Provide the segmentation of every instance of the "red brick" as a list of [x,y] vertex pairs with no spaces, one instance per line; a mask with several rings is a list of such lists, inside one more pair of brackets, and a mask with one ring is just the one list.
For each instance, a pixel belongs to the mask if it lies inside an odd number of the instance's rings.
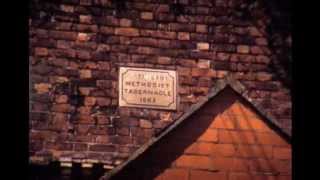
[[288,160],[291,159],[292,155],[292,153],[291,148],[290,148],[274,147],[273,150],[273,157],[276,159]]
[[108,145],[99,144],[95,145],[91,145],[89,148],[90,151],[94,151],[107,152],[113,152],[117,149],[112,145]]
[[274,132],[270,133],[256,133],[256,137],[257,141],[258,144],[269,145],[273,145],[284,146],[288,147],[289,145],[285,140]]
[[97,105],[102,106],[109,106],[111,103],[111,99],[109,98],[97,97],[96,99]]
[[237,150],[236,156],[240,157],[249,158],[256,158],[271,159],[272,157],[272,146],[256,145],[238,145]]
[[250,161],[248,159],[240,158],[233,158],[233,164],[231,170],[234,171],[248,172],[249,170],[250,165]]
[[182,66],[185,67],[196,67],[196,60],[194,59],[177,59],[177,63]]
[[177,35],[176,36],[176,32],[161,31],[147,30],[142,30],[140,31],[141,35],[142,36],[153,37],[167,39],[175,39]]
[[210,156],[217,157],[230,157],[234,155],[235,153],[235,145],[231,144],[212,144],[212,146],[210,150],[211,150],[210,154],[212,155]]
[[201,42],[202,43],[197,43],[197,49],[200,50],[209,50],[209,43]]
[[86,106],[94,106],[96,103],[96,98],[94,97],[85,97],[84,104]]
[[216,72],[216,77],[219,78],[224,78],[226,75],[227,77],[228,71],[219,70],[217,71]]
[[139,123],[140,121],[140,127],[143,128],[149,128],[147,129],[152,128],[152,122],[151,122],[148,120],[140,119]]
[[186,155],[181,155],[175,162],[176,166],[179,167],[185,167],[197,169],[202,169],[209,170],[213,169],[213,165],[211,160],[210,158],[206,156],[202,156]]
[[252,47],[251,48],[251,53],[254,54],[264,54],[263,48],[262,50],[259,46],[254,46]]
[[184,169],[166,169],[165,171],[160,174],[161,175],[155,178],[158,180],[188,180],[188,171]]
[[196,32],[201,33],[207,33],[208,32],[207,25],[203,25],[199,24],[200,25],[196,25]]
[[210,60],[200,59],[199,60],[197,64],[198,68],[201,68],[206,69],[210,68],[211,61]]
[[272,74],[264,72],[261,72],[257,73],[256,79],[259,81],[268,81],[272,80]]
[[180,76],[190,76],[191,74],[191,68],[178,67],[177,69],[179,77]]
[[110,142],[110,140],[108,136],[102,135],[97,135],[95,141],[96,143],[101,144],[106,144]]
[[91,70],[85,69],[79,71],[80,74],[80,78],[83,79],[87,79],[92,77],[92,75]]
[[258,118],[252,117],[241,116],[237,116],[236,119],[236,121],[239,127],[239,129],[246,130],[250,130],[262,132],[273,132],[267,125],[267,124],[263,122],[264,121]]
[[77,40],[82,42],[87,41],[91,40],[90,39],[90,35],[86,33],[78,33]]
[[80,23],[88,24],[92,24],[92,16],[88,15],[80,15],[79,18]]
[[114,30],[115,31],[113,27],[102,26],[100,29],[100,32],[103,34],[114,34]]
[[248,173],[232,173],[234,172],[230,173],[229,178],[229,180],[249,180],[253,179],[253,175],[252,175]]
[[233,165],[233,158],[223,157],[215,157],[217,158],[212,158],[212,162],[213,164],[214,170],[223,171],[227,171],[231,169],[232,169]]
[[135,28],[116,28],[115,30],[115,34],[117,35],[130,36],[139,36],[139,30]]
[[243,54],[248,54],[250,50],[249,46],[245,45],[238,45],[237,48],[237,52]]
[[36,84],[35,83],[34,88],[37,92],[37,93],[42,94],[48,92],[49,92],[49,91],[52,86],[51,84],[45,83],[38,83],[40,84]]
[[203,134],[198,138],[199,141],[212,142],[217,142],[218,140],[218,131],[216,130],[210,129],[206,129],[208,130],[205,130]]
[[72,41],[76,40],[77,36],[77,33],[75,32],[58,31],[49,31],[49,36],[53,38],[54,39],[69,40],[74,40]]
[[172,63],[172,61],[170,57],[167,57],[162,56],[158,57],[158,64],[167,65]]
[[261,37],[262,35],[262,33],[255,27],[249,27],[248,30],[249,30],[249,34],[252,36],[254,36]]
[[257,45],[268,45],[268,42],[266,38],[256,38],[255,41]]
[[197,77],[201,76],[202,77],[207,75],[209,70],[207,69],[196,68],[192,68],[191,75],[195,77]]
[[153,18],[153,13],[151,12],[141,12],[140,17],[142,18],[140,19],[148,20],[152,20]]
[[121,18],[119,22],[120,24],[120,26],[125,27],[130,27],[132,24],[132,20],[124,18]]
[[74,6],[68,5],[62,5],[64,4],[60,5],[61,12],[62,11],[68,13],[73,13],[74,11]]
[[190,40],[190,33],[186,32],[178,32],[178,39],[181,40]]
[[229,116],[224,115],[220,115],[220,114],[216,116],[213,120],[210,126],[210,128],[225,129],[235,129],[236,126],[234,118]]
[[227,109],[227,110],[231,115],[239,117],[243,116],[246,117],[251,117],[249,118],[253,117],[256,118],[257,116],[255,112],[250,108],[249,108],[241,103],[242,102],[236,101]]
[[269,57],[261,55],[257,55],[259,56],[256,56],[256,63],[258,63],[269,64],[271,60],[270,59]]
[[73,108],[74,109],[71,105],[67,104],[55,104],[51,106],[53,107],[52,108],[51,110],[55,112],[61,112],[65,113],[72,112]]
[[68,100],[68,96],[66,95],[61,95],[57,96],[55,101],[58,103],[66,103]]
[[35,56],[47,56],[48,54],[48,49],[46,48],[35,48]]
[[252,133],[254,132],[237,131],[221,130],[220,129],[218,133],[219,143],[223,143],[240,144],[253,144],[257,143],[255,141],[256,134]]
[[203,171],[195,170],[191,170],[190,173],[190,180],[215,180],[213,179],[222,180],[227,180],[227,176],[226,173],[222,172],[213,172]]
[[211,143],[199,142],[197,142],[190,145],[190,146],[185,149],[185,153],[193,154],[198,155],[209,155],[212,150],[211,150],[213,146],[213,144]]

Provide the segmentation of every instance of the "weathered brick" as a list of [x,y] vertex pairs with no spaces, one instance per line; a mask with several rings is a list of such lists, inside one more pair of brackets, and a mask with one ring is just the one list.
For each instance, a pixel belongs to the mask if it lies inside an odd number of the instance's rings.
[[120,26],[125,27],[130,27],[132,24],[132,20],[124,18],[121,18],[119,22],[120,24]]
[[249,27],[248,30],[249,30],[249,34],[252,36],[257,36],[258,37],[262,36],[262,33],[255,27]]
[[61,6],[60,4],[60,9],[64,12],[69,13],[73,13],[74,11],[74,6],[70,5],[66,5],[62,4]]
[[111,103],[111,99],[109,98],[98,97],[96,98],[97,100],[97,105],[102,106],[109,106]]
[[238,45],[237,48],[237,52],[243,54],[248,54],[250,50],[250,47],[246,45]]
[[81,42],[89,41],[90,39],[90,35],[86,33],[78,33],[77,40]]
[[200,59],[199,59],[197,64],[198,68],[201,68],[206,69],[210,68],[210,65],[211,61],[210,60]]
[[68,96],[66,95],[60,95],[56,97],[55,101],[58,103],[67,103],[68,99]]
[[167,65],[172,63],[172,61],[170,57],[167,57],[162,56],[158,57],[158,64]]
[[45,83],[38,83],[40,84],[35,84],[34,87],[37,92],[37,93],[41,94],[49,92],[49,91],[52,86],[51,84]]
[[67,40],[71,40],[73,41],[77,39],[77,34],[76,32],[60,31],[49,31],[49,36],[54,39]]
[[130,36],[128,37],[133,36],[139,36],[139,30],[135,28],[116,28],[115,30],[115,34],[117,35]]
[[81,79],[85,79],[93,77],[92,76],[91,70],[85,69],[79,71],[80,77]]
[[96,103],[96,98],[94,97],[85,97],[84,101],[84,105],[87,106],[94,106]]
[[89,24],[93,23],[92,22],[92,16],[88,15],[80,15],[79,18],[80,23]]
[[147,129],[152,128],[152,122],[148,120],[142,119],[140,119],[139,123],[140,121],[140,127],[143,128],[149,128]]
[[92,151],[108,152],[113,152],[117,149],[112,145],[108,145],[98,144],[97,145],[93,145],[89,146],[89,150]]
[[259,56],[256,56],[256,61],[254,62],[260,63],[269,64],[271,60],[270,59],[269,57],[261,55],[257,55]]
[[217,60],[224,61],[228,61],[230,57],[230,54],[220,52],[218,53],[217,54]]
[[52,104],[52,108],[51,110],[55,112],[67,113],[72,111],[72,110],[75,108],[68,104],[54,104],[53,106]]
[[272,80],[272,74],[264,72],[259,72],[258,74],[257,72],[256,79],[259,81],[268,81]]
[[186,32],[178,32],[178,39],[181,40],[190,40],[190,33]]
[[185,67],[196,67],[197,63],[196,64],[196,60],[192,59],[183,59],[179,58],[178,60],[177,58],[177,63],[182,66]]
[[202,76],[200,77],[205,76],[206,76],[207,72],[208,74],[208,69],[193,68],[192,67],[191,75],[195,77],[197,77]]
[[110,34],[108,35],[114,34],[115,30],[113,27],[106,26],[102,26],[101,28],[100,26],[100,32],[103,34],[108,34],[106,35]]
[[209,50],[209,43],[200,42],[202,43],[197,43],[197,49],[200,50]]
[[208,32],[208,28],[207,25],[202,24],[198,24],[197,26],[196,24],[196,32],[201,33],[207,33]]
[[161,31],[157,30],[159,31],[149,30],[142,30],[140,31],[141,35],[142,36],[153,37],[157,38],[170,39],[175,39],[177,35],[176,32]]
[[250,50],[251,53],[254,54],[264,54],[263,48],[262,50],[259,46],[252,46]]
[[152,20],[153,18],[153,13],[151,12],[141,12],[140,17],[142,18],[140,19],[148,20]]
[[266,38],[256,38],[255,41],[257,45],[267,46],[268,44],[268,42]]
[[48,54],[48,49],[46,48],[41,48],[37,47],[39,48],[35,48],[35,56],[47,56]]

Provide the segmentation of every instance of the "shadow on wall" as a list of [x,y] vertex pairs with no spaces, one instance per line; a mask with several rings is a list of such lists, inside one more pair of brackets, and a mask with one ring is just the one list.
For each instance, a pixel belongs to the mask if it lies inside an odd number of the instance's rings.
[[[235,102],[239,102],[244,105],[246,104],[233,90],[227,88],[206,104],[189,118],[151,147],[139,157],[135,160],[131,162],[121,171],[115,176],[110,179],[115,180],[152,180],[161,175],[168,169],[175,167],[178,159],[185,155],[195,143],[203,142],[201,140],[209,140],[212,145],[223,143],[227,143],[234,147],[234,154],[229,156],[231,164],[226,162],[218,163],[215,158],[221,158],[220,154],[208,154],[208,157],[212,158],[213,169],[209,169],[209,171],[231,171],[240,167],[243,171],[256,171],[254,172],[265,171],[270,172],[274,175],[279,175],[279,167],[271,160],[273,150],[268,149],[262,144],[266,142],[259,143],[261,137],[257,137],[258,134],[253,131],[263,125],[267,127],[261,120],[261,124],[252,124],[252,117],[246,117],[247,112],[235,112],[236,114],[229,110],[231,106],[234,106]],[[212,137],[204,137],[204,135],[211,136],[210,133],[203,133],[212,128],[216,128],[214,124],[218,125],[221,129],[213,129],[218,132],[215,140],[212,133]],[[190,161],[186,171],[192,169],[197,169],[197,161],[194,162]],[[218,117],[222,114],[228,117],[227,120],[223,120],[219,122]],[[244,179],[252,180],[256,178],[250,175]],[[247,158],[257,158],[257,160],[247,161]],[[220,132],[224,133],[224,138],[220,137]],[[273,141],[270,137],[268,141]],[[247,143],[252,145],[246,146]],[[236,156],[235,161],[233,156]],[[270,136],[273,138],[277,136]],[[212,157],[212,155],[217,157]]]

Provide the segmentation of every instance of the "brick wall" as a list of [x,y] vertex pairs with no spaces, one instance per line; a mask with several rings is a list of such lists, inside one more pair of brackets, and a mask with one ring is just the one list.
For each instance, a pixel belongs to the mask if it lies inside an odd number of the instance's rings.
[[214,179],[225,180],[287,180],[291,179],[291,146],[287,141],[277,134],[277,131],[269,127],[260,116],[255,113],[252,108],[240,99],[230,90],[226,90],[213,99],[194,115],[188,119],[151,148],[139,158],[133,162],[116,176],[111,180],[120,179],[129,179],[184,180],[210,180]]
[[[249,1],[228,0],[216,1],[200,0],[196,1],[188,0],[181,1],[185,9],[180,15],[173,11],[172,1],[129,0],[123,4],[119,1],[101,0],[62,0],[58,1],[42,0],[32,0],[30,6],[29,32],[31,73],[30,112],[30,159],[36,163],[49,161],[103,163],[110,169],[121,163],[152,136],[165,128],[183,114],[193,104],[208,93],[209,89],[215,85],[215,81],[231,73],[249,89],[249,96],[291,132],[291,109],[290,92],[281,82],[270,66],[271,62],[270,58],[273,52],[268,43],[270,39],[266,34],[268,15],[259,7],[248,12],[256,12],[253,18],[245,15],[246,10],[239,10],[240,5],[250,5]],[[178,94],[180,101],[178,111],[168,111],[133,108],[118,108],[118,72],[119,66],[144,67],[177,70],[179,82]]]

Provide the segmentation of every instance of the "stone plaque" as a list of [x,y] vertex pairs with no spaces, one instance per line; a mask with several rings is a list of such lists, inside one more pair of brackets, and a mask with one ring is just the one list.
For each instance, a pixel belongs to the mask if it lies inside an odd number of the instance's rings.
[[119,76],[119,106],[134,107],[150,108],[157,109],[163,109],[176,110],[177,106],[177,80],[176,71],[154,69],[140,68],[120,67]]

